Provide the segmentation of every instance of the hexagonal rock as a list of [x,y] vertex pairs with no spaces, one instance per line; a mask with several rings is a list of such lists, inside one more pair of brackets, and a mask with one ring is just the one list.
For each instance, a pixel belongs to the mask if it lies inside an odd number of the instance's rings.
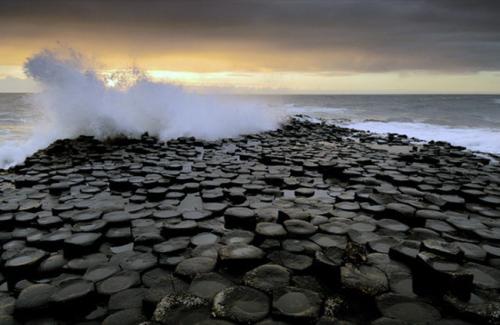
[[155,253],[162,254],[169,254],[177,252],[184,250],[189,246],[190,242],[190,237],[185,236],[183,237],[177,237],[171,238],[168,240],[164,242],[157,244],[153,246],[153,250]]
[[456,244],[447,242],[443,240],[426,239],[422,241],[421,249],[449,258],[453,260],[461,260],[463,257],[463,253]]
[[86,233],[76,233],[65,239],[63,248],[65,256],[78,256],[88,254],[94,252],[98,247],[102,234],[98,233],[84,232]]
[[142,272],[146,270],[150,269],[157,265],[159,259],[154,255],[150,253],[128,252],[123,254],[123,258],[119,259],[119,265],[125,270]]
[[344,235],[348,232],[349,228],[349,224],[344,222],[333,221],[333,222],[324,223],[319,225],[319,228],[323,231],[330,234],[339,235]]
[[417,225],[423,225],[426,219],[415,217],[416,209],[409,205],[401,203],[388,203],[386,207],[385,213],[390,217],[394,219],[398,220],[405,224],[414,226]]
[[[158,304],[153,314],[152,320],[158,323],[172,325],[179,324],[178,318],[182,318],[186,314],[193,314],[193,311],[199,308],[207,307],[208,303],[205,299],[189,294],[184,294],[181,293],[177,294],[170,294],[162,298]],[[191,324],[192,322],[187,321],[181,324]],[[208,314],[204,317],[207,318]]]
[[234,229],[235,230],[231,230],[224,234],[221,241],[227,245],[240,243],[241,244],[249,244],[253,241],[255,236],[253,232],[244,230]]
[[206,273],[213,271],[216,265],[217,261],[215,258],[207,257],[194,257],[183,260],[176,266],[175,272],[176,274],[183,277],[192,278],[199,274]]
[[461,265],[448,259],[429,252],[422,251],[417,256],[417,264],[414,270],[413,278],[415,286],[413,287],[420,293],[436,293],[441,294],[450,291],[454,294],[464,299],[469,299],[472,288],[473,280],[473,275],[463,269]]
[[142,288],[133,288],[131,289],[127,289],[112,295],[109,300],[108,305],[109,310],[119,310],[135,308],[141,308],[145,294],[145,290]]
[[341,276],[341,265],[343,264],[344,254],[344,250],[335,247],[331,247],[322,252],[319,251],[315,253],[314,265],[314,271],[318,278],[322,280],[326,284],[332,287],[336,287],[340,284]]
[[432,324],[441,319],[441,315],[439,311],[431,305],[425,302],[409,297],[388,293],[376,298],[377,307],[383,316],[408,324]]
[[284,287],[276,289],[273,293],[273,300],[272,304],[273,312],[276,316],[294,322],[307,322],[318,318],[322,303],[321,295],[316,292],[310,290],[294,287]]
[[389,250],[389,256],[393,259],[397,260],[412,266],[416,263],[418,252],[419,254],[421,243],[418,241],[411,241],[407,240],[395,246],[392,246]]
[[318,227],[313,225],[310,223],[306,221],[297,219],[292,219],[284,221],[284,225],[286,229],[291,236],[302,237],[307,237],[313,234],[317,231]]
[[109,179],[109,187],[111,191],[122,192],[123,192],[127,191],[131,189],[131,183],[130,183],[128,178],[123,177],[119,177],[117,178],[113,178]]
[[199,246],[210,245],[216,244],[218,242],[219,238],[218,236],[212,233],[208,232],[203,232],[205,233],[200,233],[191,238],[191,244],[195,246]]
[[118,273],[117,273],[103,281],[97,284],[97,293],[104,295],[111,295],[118,292],[134,287],[140,284],[140,277],[138,272],[128,271],[123,271]]
[[282,250],[278,251],[274,251],[267,255],[268,259],[275,263],[283,266],[297,272],[304,272],[310,268],[313,263],[313,259],[307,255],[291,253],[287,251]]
[[87,280],[95,282],[99,282],[105,279],[110,277],[120,271],[121,269],[119,266],[111,264],[102,264],[100,265],[99,265],[88,268],[86,272],[83,277],[86,281]]
[[31,317],[39,312],[45,311],[49,308],[50,298],[57,289],[57,287],[47,284],[34,284],[22,290],[17,299],[15,305],[15,311],[20,317],[29,315]]
[[198,223],[193,220],[187,220],[172,224],[165,224],[162,229],[162,235],[167,238],[177,237],[182,236],[189,236],[194,235],[199,232]]
[[382,219],[377,221],[377,225],[381,228],[397,232],[406,232],[409,228],[407,225],[393,219]]
[[463,267],[465,272],[469,273],[473,275],[473,283],[476,287],[487,290],[496,290],[500,289],[500,271],[496,268],[488,266],[475,263],[466,263]]
[[[492,300],[486,297],[478,297],[473,301],[465,301],[453,295],[446,295],[442,298],[446,303],[447,307],[451,307],[454,311],[460,315],[467,315],[467,318],[474,322],[478,324],[500,324],[500,313],[498,312],[500,309],[500,302]],[[458,324],[458,320],[456,323]]]
[[247,272],[244,276],[243,281],[245,285],[258,289],[267,293],[271,293],[274,289],[282,287],[288,286],[290,281],[290,272],[284,267],[279,265],[271,264],[266,264],[258,267]]
[[42,260],[47,254],[45,251],[33,248],[24,248],[17,254],[13,257],[6,261],[4,265],[4,269],[6,273],[14,278],[22,277],[25,273],[29,273],[35,269]]
[[265,255],[264,251],[256,246],[244,244],[230,244],[232,245],[222,246],[219,250],[219,258],[222,265],[226,267],[231,271],[241,271],[255,266],[261,263]]
[[255,212],[249,208],[239,207],[233,207],[225,210],[224,214],[225,228],[230,229],[235,229],[233,228],[248,230],[254,231],[256,225],[256,221]]
[[481,247],[481,246],[471,243],[461,242],[454,242],[463,253],[465,258],[471,260],[480,262],[485,260],[487,256],[487,253]]
[[102,325],[130,325],[141,324],[148,319],[142,314],[140,309],[134,308],[132,309],[127,309],[116,312],[110,315],[103,320]]
[[233,285],[231,281],[225,278],[217,273],[204,273],[196,276],[191,283],[188,290],[189,293],[204,299],[208,299],[211,300],[218,293],[224,289]]
[[270,222],[261,222],[256,225],[256,229],[255,230],[257,234],[264,238],[280,238],[286,236],[287,232],[281,224]]
[[381,293],[388,291],[389,287],[387,278],[384,272],[375,267],[363,265],[356,267],[351,264],[347,264],[341,268],[341,282],[344,287],[368,296],[375,296]]
[[246,286],[232,286],[234,287],[229,287],[218,293],[214,298],[212,309],[215,316],[241,323],[254,323],[263,319],[268,315],[270,308],[270,304],[269,297],[260,291]]
[[94,301],[95,290],[94,283],[92,282],[81,279],[71,279],[63,282],[51,297],[51,303],[55,305],[60,312],[64,314],[79,313],[79,314],[88,309],[93,307],[95,300]]

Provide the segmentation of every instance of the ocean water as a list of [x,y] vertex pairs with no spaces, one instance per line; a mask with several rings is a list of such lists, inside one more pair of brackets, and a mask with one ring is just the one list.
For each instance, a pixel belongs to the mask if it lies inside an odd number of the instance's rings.
[[348,127],[379,133],[398,133],[426,141],[437,140],[445,141],[465,147],[472,151],[500,154],[500,95],[332,95],[330,96],[279,96],[266,100],[277,106],[284,106],[289,114],[304,114],[314,117],[329,120]]
[[[488,95],[332,95],[328,96],[308,95],[278,96],[243,96],[236,99],[240,103],[245,102],[250,110],[254,107],[264,108],[268,111],[273,111],[290,116],[300,114],[326,120],[348,127],[379,133],[400,133],[426,141],[440,140],[463,146],[477,152],[500,154],[500,96]],[[43,110],[36,106],[40,102],[38,97],[31,94],[0,94],[0,168],[17,163],[36,150],[45,146],[58,137],[70,137],[78,135],[80,129],[76,129],[71,132],[51,132],[51,137],[36,142],[36,137],[47,137],[47,125]],[[246,124],[262,123],[263,116],[257,118],[252,115],[244,114],[232,117],[233,125],[237,120],[240,125],[229,132],[218,132],[214,137],[232,136],[241,133],[271,129],[277,125],[275,121],[271,124],[260,129],[255,127],[245,128],[240,126]],[[196,121],[196,112],[187,110],[188,115],[176,120],[172,117],[176,124],[182,123],[187,125],[183,127],[177,126],[171,134],[166,131],[164,138],[186,135],[205,136],[190,129],[200,129],[200,121]],[[85,119],[85,124],[95,122],[86,114],[81,117],[78,113],[70,119],[66,115],[72,111],[63,111],[56,123],[79,123],[76,119]],[[209,134],[219,128],[227,128],[224,111],[213,120],[201,119],[213,125],[204,131]],[[170,125],[160,125],[152,124],[148,121],[137,121],[144,124],[137,132],[147,131],[151,126],[151,133],[162,133],[156,129],[162,127],[173,129]],[[92,131],[81,129],[82,134],[109,135],[102,130]],[[68,126],[50,124],[49,129],[67,129]],[[120,126],[122,134],[132,121]],[[117,127],[112,123],[99,126],[100,128]],[[196,105],[204,102],[204,97],[200,96]],[[183,107],[180,105],[174,109],[183,111]],[[123,113],[130,114],[128,107]],[[154,110],[149,117],[154,119]],[[127,116],[117,117],[119,121]],[[212,107],[202,108],[209,111]],[[45,132],[40,135],[41,128]],[[193,105],[190,101],[187,105]]]

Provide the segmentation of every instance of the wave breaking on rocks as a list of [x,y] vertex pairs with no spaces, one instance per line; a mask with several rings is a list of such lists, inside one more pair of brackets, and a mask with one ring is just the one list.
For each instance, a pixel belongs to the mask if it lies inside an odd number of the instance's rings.
[[11,142],[0,145],[0,168],[6,168],[21,162],[35,151],[46,147],[57,139],[74,138],[81,135],[93,136],[99,139],[112,138],[118,136],[137,137],[146,132],[163,140],[185,136],[192,136],[202,139],[210,140],[276,129],[285,117],[281,112],[256,104],[221,96],[197,94],[171,83],[153,81],[144,73],[137,69],[124,72],[104,75],[96,69],[89,59],[70,49],[43,50],[27,60],[24,67],[26,74],[40,84],[41,91],[30,96],[31,104],[39,116],[33,128],[33,134],[25,143]]

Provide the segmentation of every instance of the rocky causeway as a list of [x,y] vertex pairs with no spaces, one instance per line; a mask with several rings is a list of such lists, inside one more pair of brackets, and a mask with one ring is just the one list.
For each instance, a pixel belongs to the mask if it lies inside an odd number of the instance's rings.
[[102,141],[83,136],[72,140],[59,140],[28,158],[24,163],[0,174],[0,324],[152,324],[219,325],[242,324],[276,325],[300,324],[500,324],[500,166],[489,158],[443,142],[416,143],[403,135],[377,135],[327,124],[294,119],[275,131],[207,142],[188,137],[162,142],[146,134],[139,139],[124,138]]

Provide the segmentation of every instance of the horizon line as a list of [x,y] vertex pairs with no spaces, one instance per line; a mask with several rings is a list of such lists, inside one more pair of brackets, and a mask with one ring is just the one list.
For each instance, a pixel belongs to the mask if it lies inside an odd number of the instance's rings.
[[[426,95],[430,96],[435,95],[452,95],[475,96],[500,96],[500,92],[498,93],[484,92],[442,92],[403,92],[399,93],[397,92],[375,92],[369,93],[371,92],[362,93],[364,92],[356,93],[285,93],[265,93],[267,92],[260,93],[256,92],[242,93],[220,93],[214,92],[215,93],[206,92],[208,93],[200,92],[199,95],[210,95],[208,94],[227,96],[376,96],[378,95],[383,96],[392,95],[405,96]],[[6,92],[0,91],[0,95],[7,94],[35,94],[38,92]]]

